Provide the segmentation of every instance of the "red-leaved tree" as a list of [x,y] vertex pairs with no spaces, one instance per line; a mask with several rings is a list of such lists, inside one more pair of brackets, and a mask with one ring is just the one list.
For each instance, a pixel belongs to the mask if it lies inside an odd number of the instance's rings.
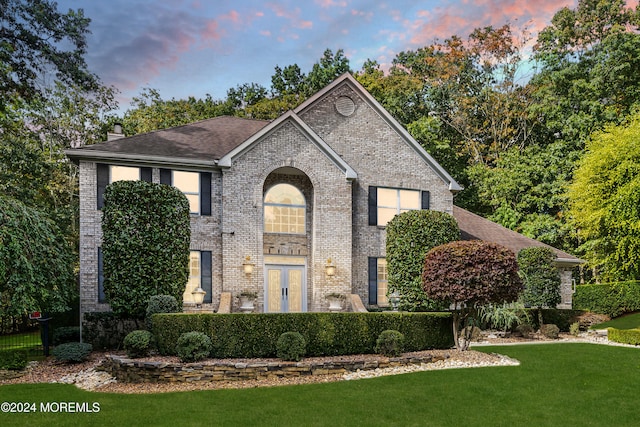
[[[426,254],[422,279],[423,288],[429,298],[449,304],[453,310],[453,329],[456,346],[459,350],[468,350],[472,329],[471,322],[475,317],[478,307],[491,303],[501,303],[515,301],[524,288],[518,273],[518,266],[515,254],[507,248],[497,244],[479,241],[457,241],[433,248]],[[461,343],[458,334],[461,324],[464,328],[465,336]]]

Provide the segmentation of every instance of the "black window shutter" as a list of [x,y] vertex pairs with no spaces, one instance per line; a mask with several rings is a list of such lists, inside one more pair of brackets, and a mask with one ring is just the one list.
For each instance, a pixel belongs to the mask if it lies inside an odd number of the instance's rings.
[[207,172],[201,172],[200,175],[200,214],[211,216],[211,173]]
[[202,289],[206,292],[203,303],[212,303],[212,255],[211,251],[201,251],[201,285]]
[[99,246],[98,251],[98,303],[106,303],[106,296],[104,290],[104,285],[103,262],[103,256],[101,248]]
[[369,225],[377,225],[377,187],[373,186],[369,186],[368,195],[368,211]]
[[172,185],[172,173],[170,169],[160,169],[160,182],[161,184]]
[[368,300],[370,305],[377,305],[377,293],[378,289],[377,280],[377,257],[368,257],[368,270],[369,292],[369,296]]
[[421,208],[424,210],[429,210],[430,208],[430,192],[428,191],[422,191],[421,196]]
[[106,187],[109,183],[109,165],[105,164],[98,163],[97,166],[97,209],[101,210],[104,204],[104,192]]
[[140,180],[148,182],[152,182],[152,168],[148,167],[141,167],[140,170]]

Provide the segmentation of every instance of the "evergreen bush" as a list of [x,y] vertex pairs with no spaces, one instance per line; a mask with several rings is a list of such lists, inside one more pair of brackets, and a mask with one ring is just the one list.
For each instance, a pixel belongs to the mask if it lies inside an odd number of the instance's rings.
[[145,320],[145,324],[148,330],[152,330],[152,318],[153,314],[162,313],[177,313],[182,311],[182,308],[174,296],[170,295],[152,295],[149,299],[146,310]]
[[460,239],[460,230],[454,217],[446,213],[429,210],[413,210],[396,215],[386,226],[386,255],[389,292],[397,291],[400,296],[398,308],[403,311],[425,311],[443,309],[442,305],[428,299],[422,288],[421,279],[425,255],[430,249],[443,244]]
[[286,332],[281,334],[276,344],[277,356],[281,359],[287,361],[300,361],[306,352],[306,342],[303,336],[297,332]]
[[636,329],[622,330],[614,328],[608,328],[608,339],[615,342],[637,346],[640,345],[640,329]]
[[176,346],[176,355],[184,362],[193,362],[205,359],[205,358],[209,357],[212,347],[211,339],[205,333],[194,331],[184,333],[178,338]]
[[636,281],[591,285],[583,285],[577,286],[573,299],[573,308],[607,315],[613,318],[628,312],[640,311],[640,282]]
[[61,361],[73,363],[80,363],[87,360],[92,350],[92,344],[76,342],[71,342],[69,343],[65,343],[55,347],[52,352],[53,357],[58,360]]
[[559,327],[553,324],[543,324],[540,328],[540,332],[544,337],[552,339],[557,339],[559,335]]
[[188,278],[190,234],[190,210],[187,198],[181,191],[172,186],[142,181],[118,181],[107,186],[104,195],[104,204],[102,222],[103,239],[102,248],[104,268],[104,291],[113,313],[138,318],[144,318],[149,298],[153,295],[165,294],[174,296],[177,301],[182,302],[182,297]]
[[123,342],[124,348],[130,358],[139,358],[148,356],[153,346],[153,336],[148,330],[135,330],[126,335]]
[[71,342],[80,342],[80,328],[77,326],[66,326],[64,327],[58,327],[54,329],[52,336],[52,345],[55,346],[66,343]]
[[404,350],[404,336],[401,332],[394,330],[384,330],[379,336],[376,342],[375,352],[388,357],[396,357],[402,354]]

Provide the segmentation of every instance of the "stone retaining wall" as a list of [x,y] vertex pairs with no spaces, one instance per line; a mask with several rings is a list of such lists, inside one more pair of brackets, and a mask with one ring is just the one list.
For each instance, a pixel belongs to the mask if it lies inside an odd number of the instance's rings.
[[111,355],[100,365],[99,369],[109,373],[120,382],[127,383],[154,382],[171,382],[224,381],[294,377],[312,375],[342,374],[346,372],[351,372],[417,364],[432,363],[446,358],[439,356],[382,358],[374,361],[367,360],[355,361],[334,361],[318,363],[296,362],[273,362],[239,363],[230,362],[184,363],[149,362],[130,359],[124,357]]

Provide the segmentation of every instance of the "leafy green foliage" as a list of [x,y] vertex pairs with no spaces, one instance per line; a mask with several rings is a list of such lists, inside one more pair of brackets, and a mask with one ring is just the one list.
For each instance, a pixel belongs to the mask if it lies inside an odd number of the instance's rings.
[[585,310],[597,313],[605,314],[613,318],[628,312],[640,311],[640,282],[632,281],[607,284],[593,285],[581,285],[576,287],[576,291],[573,296],[573,308]]
[[26,350],[4,350],[0,352],[0,370],[21,370],[25,369],[28,363],[27,352]]
[[640,345],[640,329],[625,329],[608,328],[608,339],[615,342],[637,346]]
[[66,327],[56,327],[53,332],[52,337],[52,341],[53,347],[64,343],[73,342],[80,342],[80,328],[76,326],[68,326]]
[[515,302],[523,288],[519,273],[515,255],[508,249],[497,244],[479,241],[458,241],[439,246],[429,251],[425,258],[422,279],[423,288],[428,297],[455,307],[453,319],[454,336],[458,349],[467,350],[469,343],[469,336],[465,336],[464,342],[460,343],[458,336],[461,324],[466,331],[471,332],[470,324],[477,324],[475,317],[477,308],[490,303]]
[[126,335],[123,342],[124,348],[130,358],[137,358],[149,356],[149,353],[153,346],[153,335],[148,330],[135,330]]
[[140,318],[144,317],[150,296],[162,294],[171,295],[177,300],[181,302],[188,275],[190,232],[189,204],[185,196],[175,187],[141,181],[120,181],[107,186],[102,220],[105,294],[114,312]]
[[507,331],[523,323],[527,323],[530,321],[528,312],[524,310],[524,305],[517,303],[504,303],[502,304],[490,304],[481,307],[478,311],[479,319],[491,328],[504,331]]
[[581,160],[575,174],[574,181],[569,190],[570,210],[572,221],[581,236],[586,242],[582,247],[591,266],[600,270],[606,280],[640,280],[640,228],[638,220],[640,216],[640,145],[637,141],[640,137],[640,113],[630,117],[629,125],[608,127],[605,132],[595,134],[588,145],[588,151]]
[[300,361],[306,353],[306,342],[303,336],[297,332],[286,332],[281,334],[276,343],[276,353],[279,358],[286,361]]
[[560,288],[561,282],[560,274],[554,263],[556,257],[554,252],[551,248],[545,247],[531,247],[520,250],[517,257],[519,272],[525,287],[522,297],[522,301],[526,305],[534,307],[554,307],[561,302]]
[[176,353],[182,362],[193,362],[205,359],[205,358],[209,357],[212,347],[211,339],[204,333],[195,331],[191,331],[182,334],[178,339],[176,345]]
[[375,352],[388,357],[396,357],[402,354],[404,349],[404,336],[401,332],[394,330],[384,330],[378,337],[376,341]]
[[173,295],[153,295],[149,298],[145,315],[145,323],[148,330],[152,330],[152,315],[158,313],[177,313],[182,311],[182,308]]
[[72,342],[68,343],[65,343],[55,347],[52,352],[54,358],[60,361],[72,363],[80,363],[87,360],[92,350],[92,345],[88,343]]
[[3,315],[20,316],[32,311],[50,312],[57,311],[66,311],[75,291],[75,283],[73,271],[72,251],[57,227],[45,214],[36,209],[28,207],[19,201],[0,194],[0,308]]
[[298,331],[304,338],[307,343],[306,352],[307,356],[328,356],[369,353],[374,353],[375,341],[382,331],[389,329],[397,330],[405,335],[405,351],[415,351],[433,348],[450,348],[453,343],[451,332],[451,316],[446,313],[416,313],[388,312],[384,313],[352,313],[218,314],[155,314],[153,325],[153,333],[156,338],[158,349],[161,354],[174,354],[176,341],[183,332],[200,331],[214,338],[211,356],[217,358],[276,357],[276,343],[281,334],[290,331]]
[[407,311],[423,311],[440,308],[426,297],[421,285],[421,277],[425,255],[430,249],[445,243],[460,239],[460,231],[456,221],[451,215],[442,212],[427,210],[416,210],[402,213],[396,216],[387,224],[386,255],[388,274],[389,292],[397,291],[401,297],[399,309]]

